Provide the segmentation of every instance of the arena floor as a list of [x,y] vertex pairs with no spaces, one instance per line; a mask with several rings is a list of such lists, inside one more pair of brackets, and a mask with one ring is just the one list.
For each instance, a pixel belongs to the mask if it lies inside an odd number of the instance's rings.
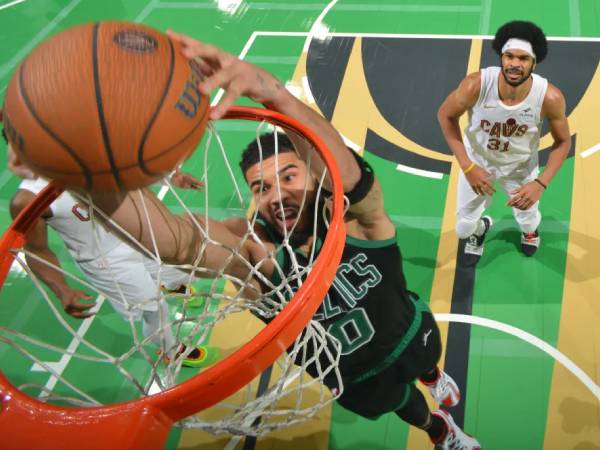
[[[44,38],[80,22],[114,19],[142,22],[162,30],[171,28],[219,46],[269,70],[302,93],[304,100],[330,119],[346,138],[366,149],[364,155],[374,167],[385,192],[387,209],[397,228],[409,287],[428,300],[439,319],[446,348],[442,363],[462,387],[463,401],[451,411],[457,422],[478,438],[486,450],[600,450],[600,251],[600,216],[597,197],[600,192],[600,70],[600,3],[593,0],[431,0],[245,1],[241,0],[187,1],[151,0],[0,0],[0,100],[19,61]],[[442,138],[435,115],[439,104],[467,73],[499,63],[488,42],[498,26],[512,19],[534,20],[551,38],[548,58],[536,70],[565,93],[573,146],[572,153],[541,200],[541,248],[533,258],[524,258],[519,249],[519,233],[503,193],[497,193],[490,211],[496,222],[486,241],[485,255],[475,269],[457,266],[457,240],[453,231],[457,169]],[[263,438],[234,441],[196,431],[173,431],[167,447],[186,449],[303,450],[424,449],[433,448],[422,431],[410,429],[393,414],[368,422],[334,405],[323,411],[318,418]],[[47,326],[35,291],[22,272],[12,271],[0,296],[0,326],[25,330],[39,337],[58,341],[68,338]],[[29,382],[60,390],[46,371],[32,371],[31,363],[0,342],[0,367],[17,384]],[[85,332],[108,348],[121,346],[120,320],[106,303]],[[3,230],[10,222],[8,203],[19,182],[6,168],[0,170],[0,219]],[[103,372],[86,373],[80,362],[64,362],[60,369],[81,377],[109,377]],[[100,395],[107,403],[121,399],[121,382],[116,376]],[[230,189],[213,189],[215,205],[226,211],[233,203]],[[552,141],[546,126],[541,143],[541,158],[544,162]],[[68,252],[53,238],[57,253],[68,262]],[[81,322],[69,318],[68,323],[77,328]]]

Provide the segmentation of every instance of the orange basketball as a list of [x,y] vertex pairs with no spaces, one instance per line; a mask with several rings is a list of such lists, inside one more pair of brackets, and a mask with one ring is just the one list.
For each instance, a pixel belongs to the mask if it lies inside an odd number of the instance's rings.
[[202,78],[198,65],[181,55],[179,45],[160,32],[142,25],[123,22],[100,22],[73,27],[52,37],[31,52],[18,67],[8,86],[4,108],[4,125],[10,143],[24,163],[40,175],[58,181],[61,185],[100,191],[128,190],[148,185],[167,174],[188,157],[198,144],[208,120],[209,99],[198,91],[197,82]]

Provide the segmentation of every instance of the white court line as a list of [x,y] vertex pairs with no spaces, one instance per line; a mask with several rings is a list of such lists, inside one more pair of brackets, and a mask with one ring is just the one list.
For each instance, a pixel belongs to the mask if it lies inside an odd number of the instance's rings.
[[434,314],[436,321],[444,322],[465,323],[477,325],[503,332],[516,337],[538,348],[553,358],[569,371],[586,386],[597,399],[600,400],[600,387],[580,368],[569,358],[557,349],[539,338],[519,328],[500,322],[482,317],[459,314]]
[[[81,342],[81,340],[74,337],[58,362],[52,362],[44,361],[44,364],[54,369],[57,374],[61,376]],[[55,375],[51,375],[43,390],[38,397],[46,397],[54,388],[59,379]],[[77,335],[83,337],[90,327],[95,317],[95,314],[94,315],[83,320],[76,332]],[[99,295],[96,300],[96,305],[90,309],[90,312],[97,313],[100,309],[105,299],[103,296]],[[38,363],[34,363],[30,370],[34,372],[47,372],[46,368]]]
[[2,10],[26,1],[27,0],[15,0],[6,4],[0,5],[0,10]]
[[[254,32],[252,34],[244,46],[242,50],[238,56],[238,58],[242,60],[246,57],[249,50],[253,44],[256,38],[257,34],[258,33]],[[224,89],[220,88],[211,103],[211,106],[215,106],[220,100],[224,94]]]
[[[479,13],[482,7],[475,5],[447,5],[437,4],[426,5],[422,4],[384,5],[379,5],[368,3],[361,4],[346,4],[337,6],[337,11],[356,12],[387,12],[438,13],[460,12],[465,13]],[[252,2],[248,4],[251,9],[258,10],[262,9],[275,10],[312,11],[316,11],[321,10],[322,5],[317,3],[309,4],[302,4],[282,2],[283,3],[257,2]],[[157,8],[168,9],[215,9],[214,2],[174,2],[162,3],[157,4]]]
[[581,151],[581,156],[582,158],[586,158],[590,156],[600,150],[600,143],[593,146],[582,152]]
[[316,36],[317,32],[321,35],[322,30],[327,28],[323,25],[323,20],[325,16],[333,7],[337,2],[337,0],[332,0],[323,10],[317,18],[310,29],[304,44],[303,51],[305,53],[307,52],[311,42]]
[[40,42],[49,34],[51,30],[70,13],[82,0],[72,0],[69,4],[62,9],[54,18],[51,22],[50,22],[23,47],[17,52],[13,58],[6,63],[0,66],[0,79],[4,78],[7,73]]
[[419,176],[436,179],[443,179],[443,173],[434,172],[410,167],[402,164],[398,164],[396,168],[397,170]]
[[[326,36],[335,37],[353,37],[376,38],[408,38],[412,39],[416,38],[431,39],[493,39],[494,35],[470,35],[448,34],[418,34],[396,33],[379,33],[357,32],[330,32]],[[258,36],[268,36],[299,37],[308,36],[310,32],[260,31],[253,32]],[[594,42],[600,42],[600,37],[547,37],[547,40],[552,41]]]
[[143,21],[152,11],[153,9],[157,7],[158,3],[159,3],[158,0],[150,0],[143,9],[134,20],[134,22],[138,23]]

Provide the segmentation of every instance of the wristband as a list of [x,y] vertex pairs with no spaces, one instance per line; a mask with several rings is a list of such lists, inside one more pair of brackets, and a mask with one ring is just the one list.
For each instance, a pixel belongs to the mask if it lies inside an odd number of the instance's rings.
[[463,171],[464,174],[466,174],[472,170],[475,166],[475,163],[474,162],[470,162],[472,163],[464,170]]
[[542,182],[542,181],[537,178],[535,178],[534,181],[536,182],[544,188],[544,190],[547,189],[547,185]]

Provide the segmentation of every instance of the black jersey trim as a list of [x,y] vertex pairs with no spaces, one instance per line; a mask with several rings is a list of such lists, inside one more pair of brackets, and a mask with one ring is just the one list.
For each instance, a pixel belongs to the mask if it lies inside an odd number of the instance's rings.
[[365,240],[352,237],[347,235],[346,238],[346,243],[350,244],[355,247],[366,248],[382,248],[397,244],[395,235],[393,238],[382,240]]
[[[361,174],[360,179],[351,191],[344,193],[351,205],[357,204],[367,196],[373,186],[375,179],[374,171],[368,162],[362,157],[351,149],[347,148],[348,150],[353,156],[358,164]],[[322,189],[323,194],[328,197],[331,197],[332,193],[326,189]]]
[[415,307],[415,314],[412,322],[405,334],[396,347],[385,359],[366,372],[353,379],[350,383],[355,384],[359,383],[378,374],[390,366],[393,362],[397,360],[414,338],[420,328],[422,320],[422,312],[426,312],[430,311],[426,303],[416,297],[409,295]]

